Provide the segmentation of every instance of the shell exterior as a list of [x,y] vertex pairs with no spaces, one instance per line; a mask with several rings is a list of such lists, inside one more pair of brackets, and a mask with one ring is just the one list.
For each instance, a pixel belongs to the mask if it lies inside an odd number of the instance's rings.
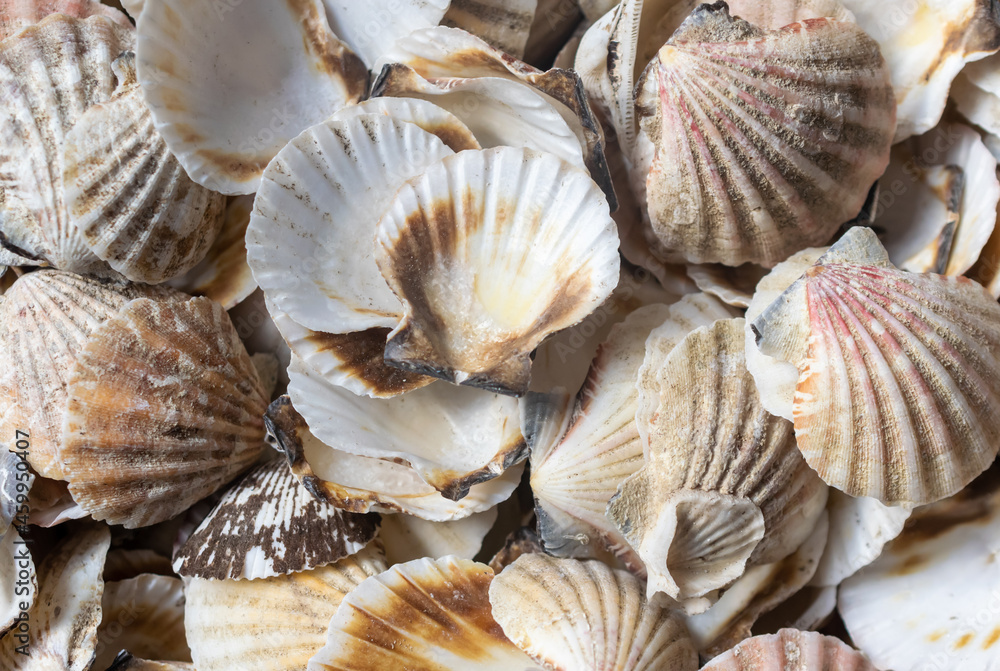
[[225,197],[197,185],[189,179],[156,130],[135,78],[134,53],[126,52],[112,64],[120,85],[109,101],[91,106],[66,135],[63,162],[63,181],[70,220],[92,252],[130,280],[155,284],[186,272],[203,258],[222,226]]
[[1000,306],[982,287],[967,279],[908,273],[894,269],[871,229],[853,228],[753,323],[762,353],[795,364],[800,372],[793,403],[796,442],[808,462],[826,482],[852,496],[870,496],[888,505],[929,503],[957,492],[990,465],[1000,448],[995,439],[1000,433]]
[[26,656],[15,652],[24,642],[18,640],[13,630],[0,640],[0,665],[8,671],[33,671],[39,668],[38,660],[45,660],[49,668],[67,671],[88,671],[95,653],[97,630],[101,620],[101,603],[104,585],[101,575],[105,557],[110,544],[110,532],[105,525],[81,528],[51,551],[38,567],[38,590],[29,613],[30,654]]
[[[264,167],[288,141],[305,129],[363,96],[368,77],[364,63],[331,32],[321,0],[295,0],[278,4],[264,0],[246,0],[237,7],[176,0],[148,3],[138,19],[136,53],[138,81],[157,130],[192,180],[208,188],[231,195],[256,192]],[[267,48],[244,37],[263,25],[269,26]]]
[[26,28],[37,23],[49,15],[57,13],[76,18],[86,18],[96,15],[103,16],[124,27],[131,28],[128,17],[120,11],[97,0],[3,0],[0,4],[0,41],[5,40]]
[[775,634],[758,636],[746,640],[728,652],[712,660],[703,669],[707,671],[878,671],[864,655],[836,638],[812,632],[784,629]]
[[354,512],[400,512],[437,522],[459,519],[484,511],[507,499],[520,482],[523,465],[513,465],[499,477],[470,487],[468,495],[457,501],[449,499],[422,480],[414,469],[405,465],[376,458],[353,455],[325,444],[312,435],[301,416],[293,409],[289,398],[284,396],[271,403],[266,419],[269,432],[288,459],[292,469],[310,492],[340,508]]
[[460,28],[481,38],[494,47],[518,59],[523,58],[532,25],[539,4],[539,0],[485,0],[452,0],[443,18],[442,25]]
[[328,625],[342,599],[366,579],[383,571],[388,567],[377,548],[373,544],[361,552],[329,565],[298,573],[251,581],[191,579],[186,588],[185,628],[197,671],[231,671],[235,669],[253,669],[261,671],[298,671],[305,668],[310,658],[323,647]]
[[618,237],[601,191],[588,175],[551,155],[510,148],[462,152],[431,165],[422,175],[403,186],[377,227],[376,260],[391,289],[404,304],[404,317],[387,341],[385,358],[388,363],[457,383],[519,396],[527,390],[530,379],[530,354],[548,334],[579,322],[609,297],[619,277]]
[[512,644],[492,616],[488,592],[494,572],[486,565],[452,557],[438,560],[422,559],[394,566],[387,571],[366,580],[344,598],[330,622],[326,645],[309,661],[309,671],[350,669],[356,671],[400,668],[455,670],[509,671],[513,669],[539,669],[530,658]]
[[[761,406],[751,376],[745,368],[743,319],[722,320],[693,331],[663,359],[651,338],[639,377],[639,398],[636,420],[645,443],[645,465],[619,487],[619,494],[609,503],[608,512],[650,571],[649,594],[660,589],[675,598],[701,597],[740,576],[747,561],[750,565],[772,563],[790,554],[807,538],[826,503],[827,489],[796,450],[791,424],[766,412]],[[711,520],[713,512],[726,505],[736,506],[730,519]],[[713,576],[690,570],[700,562],[714,565]],[[710,550],[714,544],[721,548],[718,558]]]
[[323,0],[327,18],[334,33],[348,45],[364,62],[370,69],[380,56],[390,50],[397,41],[415,30],[440,24],[452,4],[449,0],[423,0],[401,3],[390,0],[377,0],[361,3],[350,0]]
[[488,591],[494,617],[511,640],[545,668],[560,671],[635,671],[665,669],[692,671],[698,668],[698,658],[687,631],[677,614],[647,602],[639,579],[625,571],[615,570],[600,562],[553,558],[542,554],[527,554],[520,557],[495,578]]
[[4,248],[25,258],[19,265],[47,265],[82,274],[112,274],[90,249],[70,220],[62,177],[62,160],[67,134],[91,106],[108,100],[116,87],[111,63],[121,52],[133,49],[135,32],[100,15],[83,20],[53,14],[0,46],[0,83],[4,91],[0,103],[4,112],[0,120],[0,202],[4,211],[0,218],[0,229],[4,237]]
[[638,125],[653,152],[645,186],[651,238],[669,259],[680,258],[695,263],[718,262],[734,266],[749,262],[772,266],[803,248],[827,242],[843,222],[858,214],[870,187],[887,166],[896,112],[888,72],[876,43],[854,24],[817,18],[767,32],[729,15],[725,3],[697,8],[660,51],[637,84]]
[[376,535],[378,520],[375,515],[363,516],[342,511],[311,495],[291,471],[283,458],[259,466],[245,476],[227,492],[175,555],[174,569],[181,576],[216,579],[258,579],[310,569],[336,561],[361,550]]
[[254,461],[264,443],[263,415],[267,406],[253,364],[223,308],[205,298],[157,302],[142,298],[131,302],[95,330],[80,353],[69,385],[62,457],[73,498],[96,519],[133,528],[168,519],[218,489]]
[[[38,591],[38,584],[35,564],[29,547],[20,536],[16,527],[9,527],[0,536],[0,638],[13,628],[15,633],[25,634],[16,630],[22,610],[30,610]],[[22,609],[22,604],[28,607]]]
[[483,540],[498,519],[498,509],[495,507],[459,520],[443,522],[431,522],[411,515],[399,514],[382,516],[379,538],[385,549],[386,557],[390,564],[403,563],[424,557],[439,558],[452,555],[465,559],[472,559],[482,550]]

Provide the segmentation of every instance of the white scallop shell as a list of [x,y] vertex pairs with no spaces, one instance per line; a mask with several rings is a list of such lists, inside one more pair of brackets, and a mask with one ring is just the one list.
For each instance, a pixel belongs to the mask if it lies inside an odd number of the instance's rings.
[[363,3],[352,0],[322,0],[331,29],[341,39],[362,59],[367,67],[372,68],[378,58],[390,50],[397,41],[415,30],[438,25],[453,3],[448,0],[408,0],[402,3],[395,0],[369,0]]

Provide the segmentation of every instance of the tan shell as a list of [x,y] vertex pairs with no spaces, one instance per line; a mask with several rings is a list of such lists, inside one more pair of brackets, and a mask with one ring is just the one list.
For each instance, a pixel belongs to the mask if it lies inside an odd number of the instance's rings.
[[493,580],[489,592],[493,615],[511,640],[545,668],[557,671],[655,671],[661,669],[676,671],[693,671],[698,668],[698,658],[685,627],[677,614],[646,601],[640,581],[628,572],[611,569],[601,562],[554,558],[541,554],[527,554],[520,557]]
[[873,497],[888,505],[929,503],[955,493],[988,467],[1000,448],[995,438],[1000,432],[1000,306],[982,287],[967,279],[906,273],[893,268],[872,230],[854,227],[752,324],[762,353],[796,365],[800,374],[795,392],[794,417],[797,444],[810,464],[826,482],[850,495]]
[[28,26],[36,24],[48,15],[58,13],[77,18],[85,18],[95,15],[103,16],[127,28],[132,28],[128,17],[120,11],[97,0],[1,0],[0,5],[0,42],[16,34]]
[[328,626],[342,599],[366,579],[385,570],[387,565],[374,544],[361,552],[329,565],[303,572],[252,581],[190,579],[186,591],[185,628],[197,671],[232,671],[236,669],[252,669],[256,671],[302,671],[311,657],[323,647]]
[[223,308],[203,297],[186,301],[156,302],[145,298],[132,301],[93,333],[80,353],[69,386],[62,455],[73,498],[95,518],[131,528],[153,524],[173,516],[218,489],[253,462],[264,443],[263,414],[267,405],[252,363]]

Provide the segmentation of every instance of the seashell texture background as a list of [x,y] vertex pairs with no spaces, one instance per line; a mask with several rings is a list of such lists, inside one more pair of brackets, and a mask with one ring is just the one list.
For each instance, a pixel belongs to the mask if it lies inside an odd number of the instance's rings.
[[1000,9],[990,0],[0,0],[0,671],[997,671],[1000,667],[1000,465]]

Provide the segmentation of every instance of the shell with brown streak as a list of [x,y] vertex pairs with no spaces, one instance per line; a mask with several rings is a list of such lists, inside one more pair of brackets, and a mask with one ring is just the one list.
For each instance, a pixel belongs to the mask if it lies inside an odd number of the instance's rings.
[[37,23],[49,15],[58,13],[77,18],[85,18],[95,15],[103,16],[124,27],[131,28],[128,17],[120,11],[97,0],[1,0],[0,5],[0,42],[29,26]]
[[650,241],[667,260],[681,259],[695,263],[718,262],[733,266],[752,262],[771,267],[800,249],[828,242],[841,224],[857,215],[870,187],[887,165],[896,112],[888,71],[875,42],[853,24],[826,19],[809,20],[767,32],[729,14],[725,4],[700,5],[662,48],[637,83],[639,177],[645,181]]
[[861,652],[855,650],[835,637],[789,629],[784,629],[775,634],[757,636],[742,642],[726,653],[717,657],[704,667],[704,671],[878,671]]
[[132,301],[93,332],[80,352],[67,388],[68,398],[61,456],[73,498],[96,519],[133,528],[168,519],[224,485],[253,462],[264,445],[263,415],[267,406],[255,368],[223,308],[207,299],[156,301],[142,298]]
[[[1000,306],[982,287],[967,279],[905,273],[894,268],[872,230],[854,227],[751,324],[762,354],[796,365],[799,372],[793,405],[796,442],[808,462],[826,482],[852,496],[876,498],[888,505],[929,503],[955,493],[988,467],[1000,448],[995,438],[1000,434]],[[766,378],[758,378],[758,386],[767,385]]]

